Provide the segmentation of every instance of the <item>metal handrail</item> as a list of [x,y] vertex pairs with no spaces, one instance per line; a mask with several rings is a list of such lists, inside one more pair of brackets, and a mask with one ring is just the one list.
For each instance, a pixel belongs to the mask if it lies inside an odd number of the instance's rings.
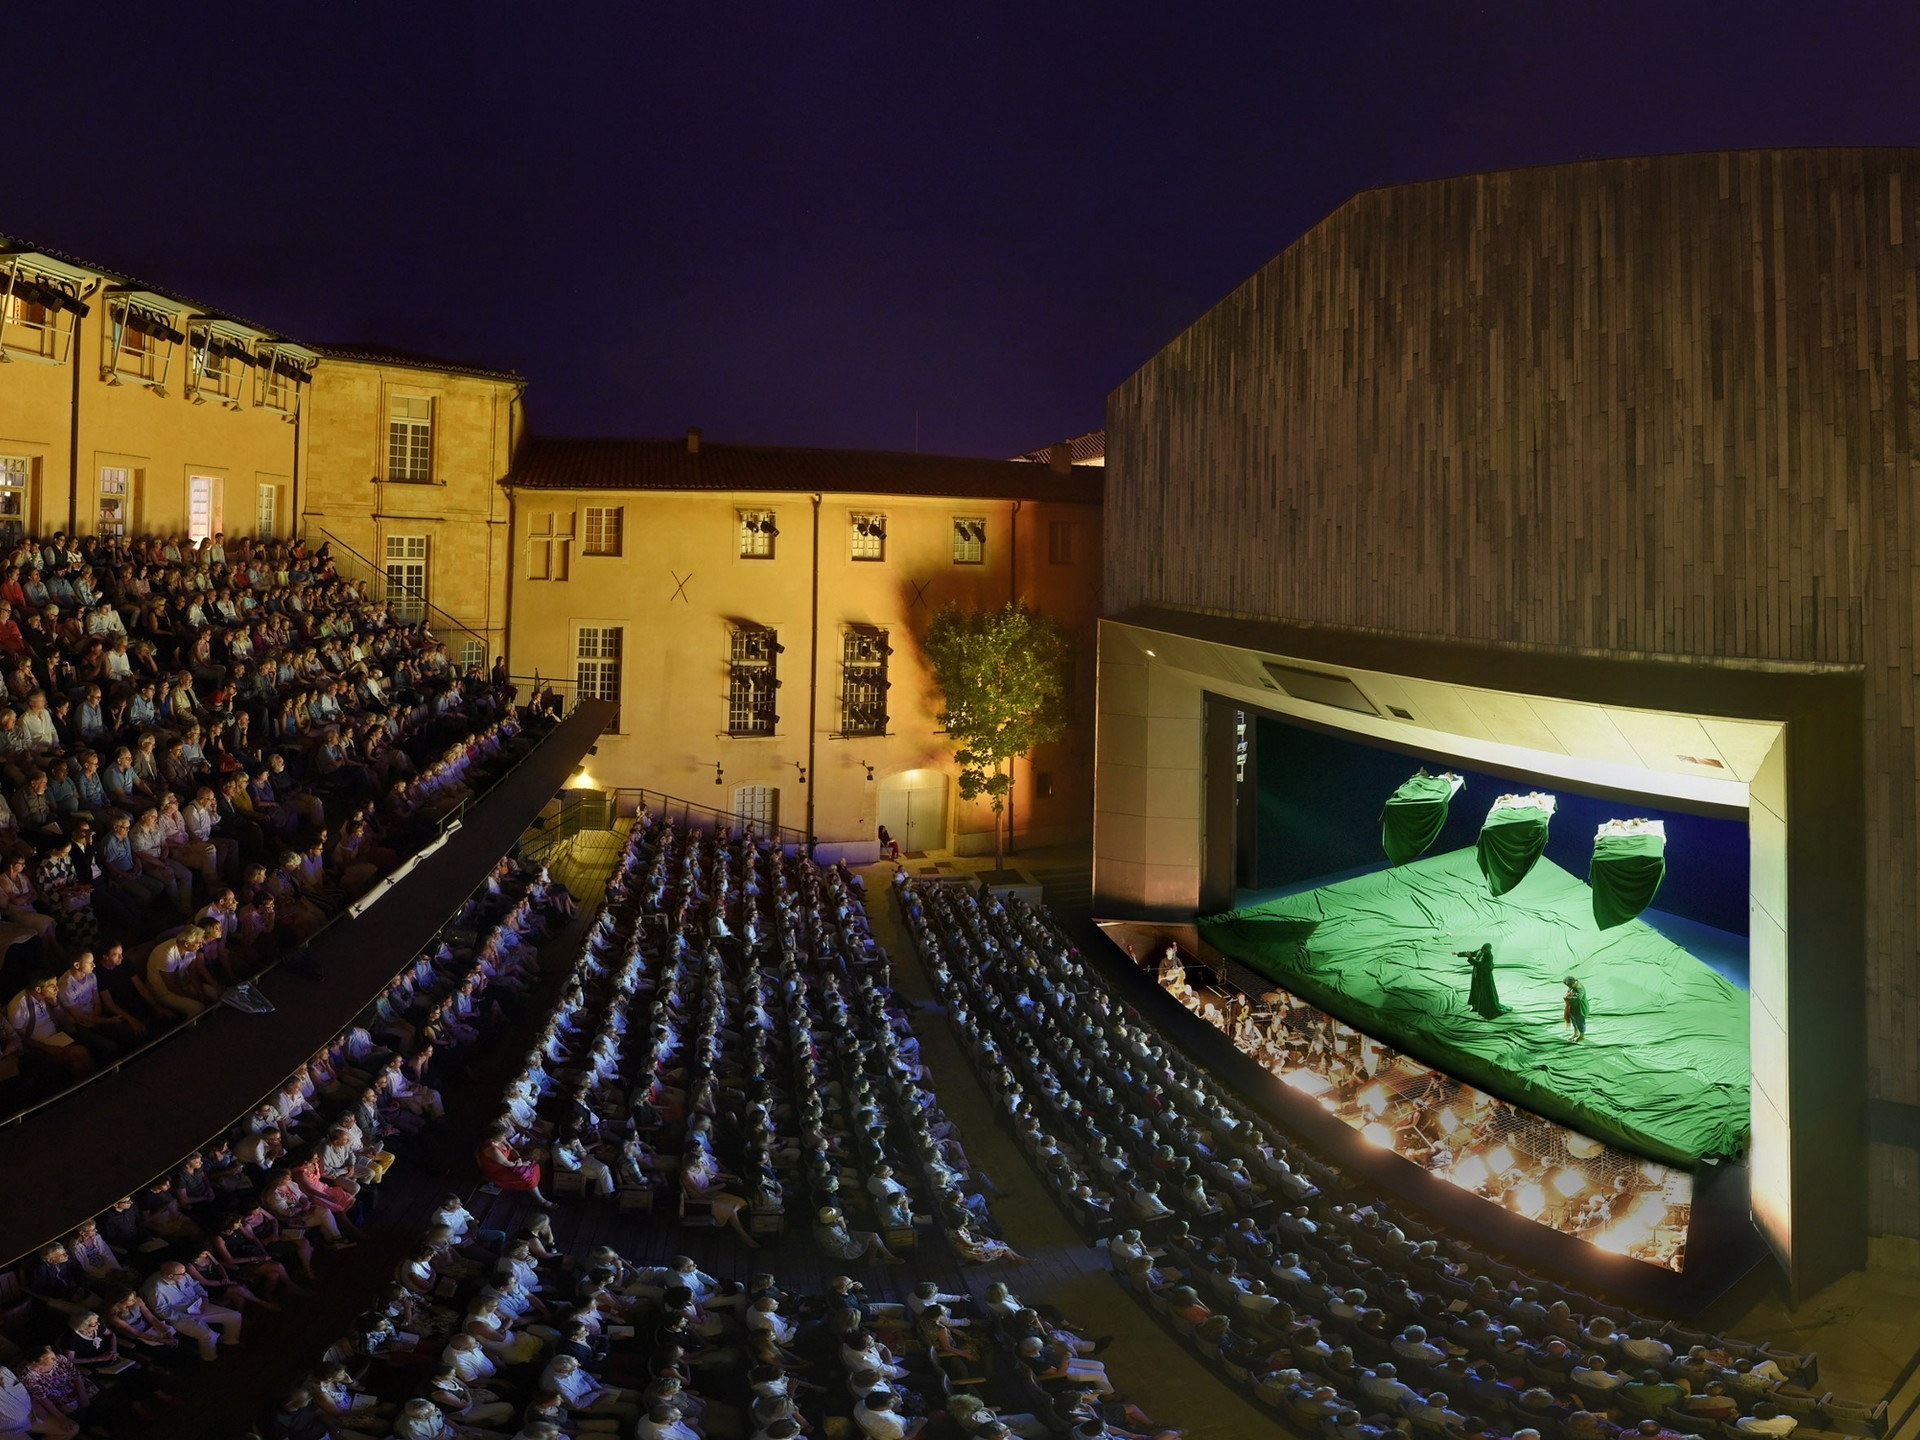
[[810,843],[804,830],[780,825],[767,827],[731,811],[639,787],[612,787],[616,813],[644,808],[663,817],[671,817],[692,828],[704,831],[715,830],[731,834],[739,832],[751,822],[756,835],[775,840],[783,850],[810,853]]
[[430,628],[457,633],[479,640],[485,645],[485,635],[428,600],[425,590],[390,578],[384,566],[323,526],[314,526],[315,530],[332,546],[359,561],[368,573],[370,580],[382,587],[380,599],[390,604],[395,590],[420,606],[425,616],[439,618],[426,620]]
[[[192,1030],[218,1008],[210,1004],[204,1010],[156,1033],[88,1075],[39,1098],[19,1110],[0,1114],[0,1129],[13,1126],[126,1066],[156,1047]],[[535,745],[497,776],[480,792],[470,795],[435,821],[435,835],[418,849],[424,850],[438,844],[475,806],[522,766],[539,747]],[[308,946],[351,914],[351,907],[361,896],[347,902],[304,942]],[[283,960],[277,957],[250,979],[256,981],[275,970]],[[135,964],[130,955],[122,963]]]

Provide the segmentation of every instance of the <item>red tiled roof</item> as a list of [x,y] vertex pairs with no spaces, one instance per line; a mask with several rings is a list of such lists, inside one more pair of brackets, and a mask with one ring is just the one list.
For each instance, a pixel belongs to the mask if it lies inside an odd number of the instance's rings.
[[517,372],[464,361],[432,356],[374,343],[332,343],[313,346],[323,357],[380,364],[397,365],[448,373],[524,382]]
[[1077,467],[1064,474],[1028,462],[891,452],[762,446],[704,442],[691,454],[686,440],[603,439],[554,437],[530,439],[504,483],[517,487],[563,489],[709,491],[784,491],[947,496],[960,498],[1046,500],[1090,505],[1101,502],[1103,475],[1097,467]]
[[1022,461],[1038,463],[1051,463],[1056,446],[1065,446],[1069,463],[1084,464],[1103,461],[1105,453],[1105,431],[1101,429],[1075,436],[1018,457]]

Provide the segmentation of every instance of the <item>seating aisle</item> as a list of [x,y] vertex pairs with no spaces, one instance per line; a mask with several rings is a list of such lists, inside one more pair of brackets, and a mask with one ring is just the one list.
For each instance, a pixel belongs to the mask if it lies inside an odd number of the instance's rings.
[[1056,1306],[1068,1314],[1096,1319],[1102,1332],[1115,1336],[1103,1358],[1148,1413],[1169,1418],[1192,1440],[1213,1440],[1275,1432],[1276,1420],[1223,1383],[1189,1352],[1171,1343],[1163,1329],[1121,1292],[1110,1274],[1105,1251],[1088,1246],[1051,1199],[1044,1179],[997,1120],[993,1105],[937,1007],[933,987],[887,893],[893,865],[882,863],[862,868],[874,933],[894,959],[893,981],[896,991],[914,1003],[923,1056],[937,1077],[943,1105],[968,1138],[968,1156],[1016,1200],[995,1205],[1008,1241],[1034,1262],[1016,1274],[1022,1298]]

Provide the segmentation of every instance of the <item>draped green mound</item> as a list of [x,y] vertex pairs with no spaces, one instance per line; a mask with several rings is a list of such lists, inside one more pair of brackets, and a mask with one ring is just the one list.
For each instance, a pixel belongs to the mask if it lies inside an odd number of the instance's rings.
[[[1526,885],[1503,900],[1490,899],[1473,850],[1464,849],[1198,921],[1202,936],[1215,947],[1352,1025],[1454,1076],[1601,1140],[1668,1163],[1690,1165],[1705,1155],[1736,1155],[1745,1148],[1749,1121],[1748,1000],[1744,992],[1637,919],[1598,932],[1587,887],[1547,859],[1539,861]],[[1498,993],[1509,1013],[1486,1020],[1469,1008],[1470,965],[1452,952],[1472,950],[1492,944]],[[1591,1011],[1586,1041],[1569,1043],[1561,1026],[1563,976],[1582,979]]]
[[1383,849],[1391,863],[1397,866],[1406,864],[1424,852],[1438,836],[1445,823],[1453,790],[1453,781],[1449,776],[1421,774],[1408,779],[1387,800],[1381,816]]
[[1601,931],[1615,927],[1639,915],[1650,904],[1664,877],[1664,838],[1657,834],[1606,835],[1596,838],[1588,876],[1594,922]]
[[1526,877],[1543,854],[1548,835],[1549,814],[1533,805],[1491,810],[1479,836],[1477,846],[1478,865],[1492,894],[1497,897],[1507,894]]

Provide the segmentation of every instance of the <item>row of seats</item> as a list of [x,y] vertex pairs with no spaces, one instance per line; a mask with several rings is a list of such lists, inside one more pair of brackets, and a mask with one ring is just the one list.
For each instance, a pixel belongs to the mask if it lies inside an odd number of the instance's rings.
[[241,1343],[249,1310],[279,1310],[290,1298],[311,1295],[319,1253],[354,1248],[362,1220],[390,1169],[444,1113],[439,1091],[448,1066],[463,1062],[532,982],[527,948],[567,907],[564,896],[544,874],[522,875],[509,866],[495,871],[436,940],[354,1025],[293,1072],[274,1094],[173,1169],[0,1278],[0,1408],[19,1400],[44,1434],[131,1434],[180,1398],[172,1392],[181,1367],[214,1362]]
[[[735,1240],[771,1239],[833,1264],[888,1259],[923,1208],[948,1237],[993,1223],[985,1198],[968,1190],[964,1156],[939,1109],[853,878],[742,838],[714,839],[642,816],[531,1051],[502,1094],[507,1112],[478,1157],[501,1206],[525,1197],[518,1234],[486,1229],[451,1195],[396,1278],[403,1292],[346,1339],[266,1423],[272,1437],[517,1435],[527,1440],[606,1429],[651,1440],[740,1437],[778,1440],[847,1423],[877,1440],[914,1434],[941,1410],[968,1436],[1170,1436],[1115,1394],[1090,1338],[994,1284],[978,1298],[914,1276],[920,1257],[893,1271],[892,1298],[874,1298],[851,1276],[789,1287],[770,1271],[727,1283],[687,1258],[638,1266],[608,1247],[559,1245],[552,1216],[586,1217],[618,1195],[623,1213],[695,1238],[725,1192],[664,1178],[715,1161],[728,1176],[752,1153],[763,1199],[806,1185],[811,1223],[787,1224],[783,1208]],[[890,1177],[911,1177],[906,1209],[887,1213]]]
[[1232,1382],[1297,1423],[1358,1435],[1398,1422],[1438,1432],[1512,1434],[1528,1428],[1588,1440],[1628,1427],[1652,1434],[1782,1434],[1813,1426],[1874,1435],[1884,1424],[1884,1410],[1817,1393],[1817,1356],[1785,1354],[1641,1317],[1513,1269],[1398,1214],[1381,1200],[1355,1202],[1342,1178],[1277,1141],[1258,1118],[1112,995],[1044,911],[943,883],[903,886],[907,922],[981,1076],[1070,1215],[1108,1247],[1117,1277]]

